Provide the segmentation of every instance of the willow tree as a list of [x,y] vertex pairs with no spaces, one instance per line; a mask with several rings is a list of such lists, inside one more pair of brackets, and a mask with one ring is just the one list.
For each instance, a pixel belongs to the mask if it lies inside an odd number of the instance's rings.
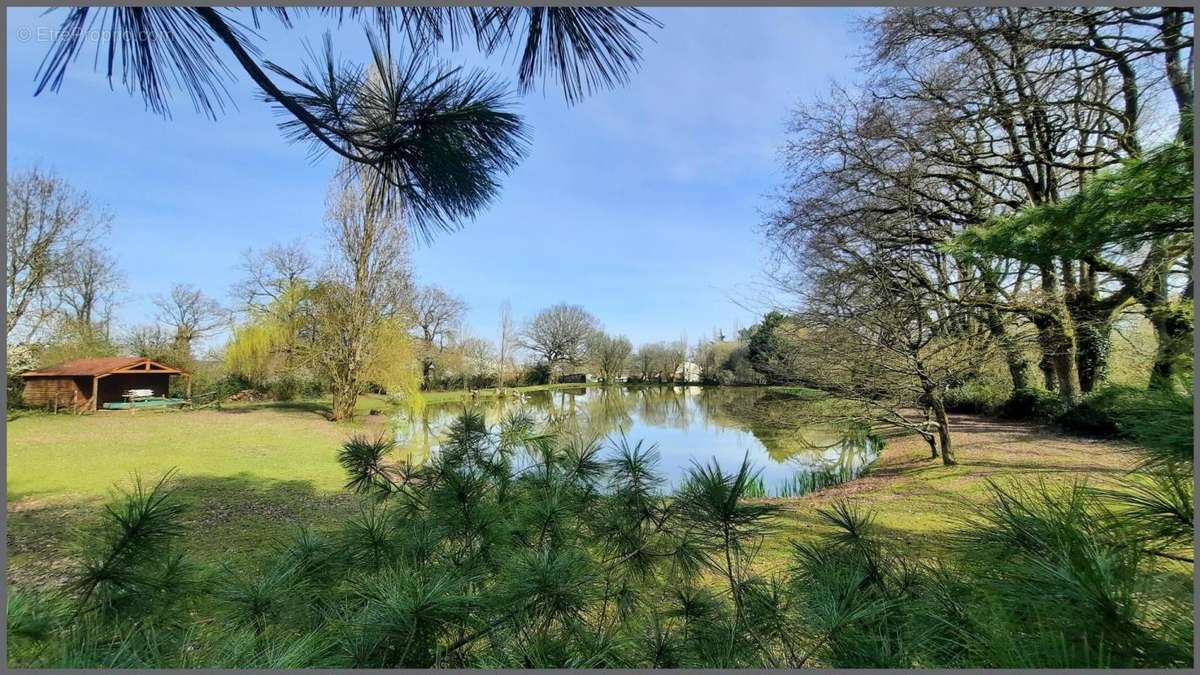
[[295,278],[274,292],[274,298],[265,304],[248,305],[245,309],[247,320],[234,328],[232,337],[225,349],[224,360],[230,371],[256,384],[265,383],[273,377],[306,367],[306,354],[310,353],[315,339],[315,280],[308,278]]
[[284,339],[278,325],[265,317],[257,320],[235,327],[232,336],[223,353],[223,361],[230,372],[253,383],[262,383],[267,381],[273,373],[278,370],[278,364]]

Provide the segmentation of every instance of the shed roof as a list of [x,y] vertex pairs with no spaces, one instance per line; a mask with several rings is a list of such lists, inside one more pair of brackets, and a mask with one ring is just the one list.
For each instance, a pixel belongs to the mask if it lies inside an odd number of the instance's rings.
[[184,371],[168,366],[145,357],[117,356],[79,359],[36,370],[23,373],[21,377],[62,377],[97,376],[121,372],[175,374],[184,374]]

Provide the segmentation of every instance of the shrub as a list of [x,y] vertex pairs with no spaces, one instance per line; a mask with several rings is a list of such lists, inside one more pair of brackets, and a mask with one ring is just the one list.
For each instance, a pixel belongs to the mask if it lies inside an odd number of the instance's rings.
[[1161,557],[1129,535],[1129,527],[1141,527],[1128,512],[1113,513],[1100,502],[1102,496],[1079,484],[1059,491],[1044,485],[1010,488],[992,484],[990,501],[966,518],[948,547],[953,556],[926,563],[915,562],[873,525],[872,515],[843,502],[817,515],[835,531],[811,544],[797,544],[793,599],[819,649],[816,655],[824,667],[949,667],[953,668],[1186,666],[1191,665],[1191,608],[1184,595],[1168,596],[1156,584],[1161,571]]
[[1031,420],[1045,422],[1052,422],[1065,412],[1066,406],[1058,394],[1046,390],[1033,388],[1023,388],[1014,390],[1008,399],[1000,407],[998,413],[1001,417],[1012,419]]
[[23,406],[23,390],[24,382],[21,373],[38,368],[41,363],[42,345],[28,343],[11,343],[7,345],[6,375],[7,407],[11,410]]
[[995,414],[1005,403],[1009,394],[1008,387],[997,383],[977,381],[968,383],[950,389],[946,392],[944,400],[947,411],[956,413],[979,414]]
[[1127,433],[1122,421],[1128,418],[1129,413],[1146,394],[1146,390],[1128,386],[1109,386],[1090,393],[1075,406],[1061,414],[1058,421],[1061,425],[1075,432],[1105,437],[1124,437]]
[[1172,391],[1146,391],[1140,404],[1133,406],[1121,418],[1122,427],[1129,437],[1138,442],[1158,463],[1192,462],[1194,454],[1194,396],[1191,392],[1183,393]]
[[769,593],[749,607],[750,570],[776,506],[746,501],[758,478],[747,461],[730,473],[713,464],[695,467],[686,491],[670,499],[662,490],[655,447],[617,441],[612,458],[601,458],[601,444],[559,440],[542,432],[529,416],[515,415],[489,427],[478,413],[468,412],[453,423],[437,453],[420,465],[396,463],[391,439],[351,438],[337,458],[349,475],[348,488],[364,497],[361,512],[328,539],[303,531],[258,569],[221,568],[207,583],[185,585],[187,565],[170,551],[181,533],[180,505],[164,481],[148,488],[140,484],[108,510],[103,529],[84,546],[68,586],[76,592],[75,621],[58,626],[42,598],[22,596],[9,605],[10,620],[24,640],[12,663],[24,665],[166,667],[262,667],[284,661],[288,667],[449,667],[650,666],[668,662],[643,637],[656,624],[676,636],[675,620],[665,609],[680,590],[693,592],[714,572],[721,581],[706,616],[688,619],[687,632],[704,638],[670,645],[683,665],[709,663],[711,647],[730,665],[765,665],[752,636]]
[[293,369],[279,373],[268,381],[266,387],[268,392],[275,401],[286,401],[317,396],[320,394],[320,383],[309,371],[301,369]]
[[1091,393],[1077,405],[1059,417],[1059,423],[1072,431],[1107,437],[1124,438],[1137,441],[1149,450],[1171,457],[1182,459],[1190,458],[1193,450],[1193,395],[1169,391],[1155,390],[1126,386],[1109,386]]
[[521,377],[521,383],[526,386],[533,386],[549,384],[551,377],[551,369],[547,364],[539,363],[525,369]]

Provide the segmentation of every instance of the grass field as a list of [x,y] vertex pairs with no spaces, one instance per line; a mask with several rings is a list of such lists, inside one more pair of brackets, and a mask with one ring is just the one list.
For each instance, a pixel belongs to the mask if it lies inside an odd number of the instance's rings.
[[[151,482],[174,468],[177,492],[190,508],[188,525],[200,535],[187,538],[187,552],[200,562],[252,559],[266,550],[264,544],[286,533],[300,522],[319,527],[335,524],[358,508],[359,500],[341,489],[346,477],[335,459],[338,448],[350,435],[387,433],[388,417],[366,415],[371,409],[388,410],[389,404],[383,397],[365,396],[359,401],[355,420],[337,424],[327,421],[327,400],[226,404],[221,410],[207,409],[188,411],[163,410],[111,411],[87,415],[18,412],[8,417],[7,428],[7,487],[9,579],[13,583],[55,583],[68,562],[76,529],[97,517],[116,485],[129,486],[136,474]],[[425,402],[435,404],[471,400],[467,391],[427,392]],[[520,393],[575,385],[548,385],[511,389]],[[484,390],[476,396],[495,396],[494,390]]]
[[[386,416],[363,416],[350,423],[335,424],[325,420],[323,403],[311,401],[285,404],[241,404],[221,410],[116,412],[82,416],[33,414],[9,419],[7,467],[9,579],[14,584],[56,584],[70,560],[77,529],[96,518],[115,483],[128,483],[134,470],[150,480],[175,467],[177,488],[188,507],[186,550],[198,562],[232,561],[249,564],[268,551],[270,542],[302,523],[318,528],[331,527],[360,507],[358,498],[342,491],[344,475],[335,458],[339,444],[353,433],[385,431]],[[965,501],[979,501],[986,495],[987,481],[1105,481],[1130,468],[1134,457],[1120,444],[1065,436],[1033,425],[956,417],[959,467],[947,467],[928,459],[926,445],[915,437],[893,438],[872,472],[865,478],[798,499],[786,500],[777,533],[765,543],[761,560],[766,570],[785,565],[790,540],[815,536],[821,529],[815,510],[840,497],[860,502],[878,511],[878,524],[917,554],[936,553]],[[463,393],[434,394],[434,403],[467,397]],[[381,400],[363,399],[361,410],[383,407]]]

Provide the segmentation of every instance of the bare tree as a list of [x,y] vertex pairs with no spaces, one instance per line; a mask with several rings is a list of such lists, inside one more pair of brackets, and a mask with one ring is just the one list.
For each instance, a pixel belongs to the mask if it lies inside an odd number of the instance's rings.
[[807,375],[819,388],[860,405],[859,410],[836,413],[841,417],[864,422],[880,422],[915,431],[928,441],[933,458],[940,454],[947,466],[956,462],[944,397],[948,389],[970,379],[988,359],[995,343],[985,325],[972,321],[969,307],[962,305],[945,306],[941,297],[913,277],[924,273],[915,262],[875,250],[859,257],[856,264],[846,264],[815,276],[799,297],[798,322],[806,331],[802,339],[794,340],[793,359],[808,362]]
[[[866,24],[873,41],[871,103],[898,107],[892,120],[924,132],[893,137],[901,143],[862,145],[844,156],[854,167],[872,165],[871,173],[853,178],[867,190],[904,187],[905,175],[918,175],[920,189],[904,188],[906,196],[926,205],[921,215],[930,221],[977,227],[1016,209],[1053,205],[1073,193],[1093,174],[1126,158],[1141,156],[1145,132],[1154,127],[1154,105],[1168,90],[1175,100],[1180,139],[1189,134],[1192,82],[1178,66],[1192,55],[1191,9],[1078,7],[1074,8],[905,8],[881,13]],[[1163,236],[1136,252],[1098,249],[1084,253],[1011,256],[1021,262],[1015,277],[1029,284],[1026,294],[994,284],[988,269],[979,275],[991,297],[978,295],[969,299],[983,313],[1018,314],[1036,326],[1042,354],[1040,365],[1045,384],[1071,403],[1103,378],[1113,322],[1134,299],[1145,306],[1151,321],[1169,314],[1170,296],[1146,290],[1189,275],[1190,263],[1182,264],[1192,245]],[[868,130],[889,130],[885,121],[871,118]],[[995,327],[1004,327],[994,314],[987,320]]]
[[559,368],[564,364],[577,365],[586,357],[587,338],[599,327],[596,318],[581,306],[561,303],[543,310],[527,323],[522,333],[521,344],[546,362],[550,369],[552,380],[557,377]]
[[76,189],[55,173],[32,168],[10,176],[7,188],[6,273],[7,295],[6,333],[10,342],[14,337],[14,330],[21,328],[23,338],[35,334],[53,311],[59,298],[53,291],[60,280],[56,272],[69,261],[74,249],[87,239],[107,229],[111,217],[95,206],[87,194]]
[[685,379],[682,370],[684,364],[687,360],[688,348],[686,337],[682,337],[678,340],[662,343],[663,369],[665,375],[668,380]]
[[630,340],[624,336],[612,336],[597,330],[590,338],[588,344],[589,356],[598,369],[601,376],[606,383],[612,383],[624,372],[627,365],[633,349]]
[[656,342],[641,345],[634,357],[634,365],[643,381],[655,381],[660,382],[673,380],[675,371],[685,358],[679,354],[678,343]]
[[506,369],[509,362],[513,360],[517,344],[517,330],[512,315],[510,303],[506,300],[501,304],[499,319],[499,333],[497,367],[497,391],[503,391],[505,380]]
[[184,365],[176,362],[179,356],[176,352],[173,334],[165,330],[159,325],[134,326],[127,332],[121,341],[125,349],[132,354],[146,357],[172,365]]
[[354,182],[335,181],[327,201],[326,221],[330,257],[317,290],[317,336],[310,352],[311,361],[329,383],[332,391],[332,418],[339,421],[352,417],[357,400],[372,382],[390,385],[399,378],[409,355],[400,353],[404,338],[403,313],[411,291],[408,251],[408,233],[400,214],[383,215],[368,207],[362,187]]
[[648,343],[640,345],[633,356],[633,366],[642,382],[648,382],[652,377],[658,360],[657,349],[657,345]]
[[227,320],[227,313],[218,302],[206,296],[201,290],[190,284],[176,284],[166,296],[158,295],[152,299],[158,310],[157,321],[172,330],[174,343],[181,356],[191,356],[195,342],[202,339],[224,325]]
[[248,248],[243,254],[243,259],[238,268],[245,276],[232,288],[232,294],[242,309],[253,311],[262,311],[294,290],[297,285],[311,280],[315,271],[313,262],[299,240],[285,244],[275,243],[258,252]]
[[125,275],[119,268],[116,258],[105,250],[95,245],[82,245],[75,248],[71,255],[67,256],[56,272],[56,292],[61,314],[75,329],[89,336],[94,335],[107,338],[110,334],[112,314],[118,294],[125,288]]
[[446,341],[452,337],[456,326],[460,323],[467,307],[464,301],[439,287],[430,285],[419,287],[413,295],[411,310],[415,326],[423,342],[422,369],[422,382],[427,388],[430,384],[429,379],[435,363],[435,355],[445,348]]

